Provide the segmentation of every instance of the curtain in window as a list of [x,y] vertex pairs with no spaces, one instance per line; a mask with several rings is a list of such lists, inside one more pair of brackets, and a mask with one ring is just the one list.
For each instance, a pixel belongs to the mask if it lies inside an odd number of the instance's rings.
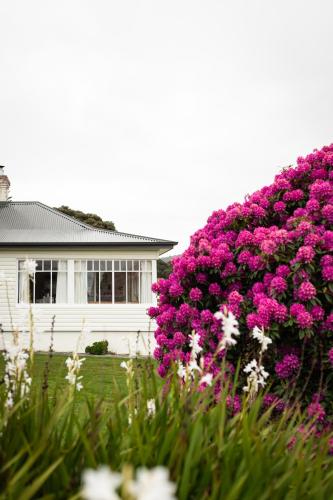
[[30,298],[29,296],[30,292],[29,281],[29,276],[27,272],[19,272],[19,303],[28,303],[30,302]]
[[151,303],[152,299],[151,295],[152,278],[152,274],[149,272],[141,272],[141,283],[140,288],[141,296],[140,294],[141,299],[141,303]]
[[56,303],[67,303],[67,273],[63,272],[58,272],[57,274],[56,295]]
[[85,272],[75,272],[75,303],[81,304],[86,303],[87,303],[87,273]]

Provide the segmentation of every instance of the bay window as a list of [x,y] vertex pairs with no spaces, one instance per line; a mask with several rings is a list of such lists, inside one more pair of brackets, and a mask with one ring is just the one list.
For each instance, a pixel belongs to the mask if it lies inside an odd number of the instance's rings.
[[64,304],[68,303],[81,304],[150,304],[152,300],[151,286],[152,282],[152,260],[133,260],[89,259],[71,260],[40,259],[35,261],[37,265],[34,275],[30,278],[24,268],[24,260],[19,260],[18,265],[18,303],[51,304]]

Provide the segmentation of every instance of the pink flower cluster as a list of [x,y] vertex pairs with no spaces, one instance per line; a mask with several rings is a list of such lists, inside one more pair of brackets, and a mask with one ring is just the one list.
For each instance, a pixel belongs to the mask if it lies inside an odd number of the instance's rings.
[[286,379],[291,377],[296,374],[296,373],[300,366],[300,361],[298,357],[294,354],[286,354],[280,362],[276,363],[275,368],[275,372],[277,376],[281,379]]
[[[320,339],[327,353],[329,349],[329,337],[333,335],[332,291],[333,271],[333,144],[297,160],[297,166],[284,169],[275,178],[273,183],[247,197],[243,203],[234,203],[225,210],[215,211],[208,219],[206,226],[198,231],[191,237],[190,246],[181,256],[173,259],[173,270],[168,279],[160,279],[152,288],[158,296],[158,307],[150,309],[149,314],[157,323],[155,334],[158,346],[154,354],[160,364],[160,373],[166,376],[172,360],[186,362],[190,359],[189,336],[193,329],[199,336],[204,360],[214,354],[223,334],[213,313],[226,306],[238,319],[243,340],[234,353],[228,353],[231,362],[235,362],[248,348],[247,344],[251,343],[250,331],[256,326],[274,332],[274,340],[277,350],[286,345],[301,346],[306,338],[305,362]],[[300,362],[290,357],[277,363],[274,359],[271,366],[276,372],[277,382],[295,372]],[[210,366],[217,374],[219,369],[219,361],[213,356]]]

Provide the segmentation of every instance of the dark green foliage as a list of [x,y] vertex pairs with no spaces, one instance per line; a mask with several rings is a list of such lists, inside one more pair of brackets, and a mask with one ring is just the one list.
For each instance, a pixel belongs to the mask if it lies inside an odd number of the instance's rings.
[[93,345],[88,346],[85,348],[85,352],[90,354],[97,355],[103,355],[108,353],[108,341],[106,340],[102,341],[97,341],[92,344]]
[[166,262],[166,261],[162,259],[158,259],[157,264],[157,277],[167,279],[169,276],[172,270],[172,268],[171,261]]
[[111,221],[105,221],[99,216],[95,214],[91,213],[86,213],[79,210],[74,210],[67,206],[62,205],[61,207],[57,207],[56,209],[65,214],[79,220],[84,223],[96,228],[110,230],[115,231],[115,224]]

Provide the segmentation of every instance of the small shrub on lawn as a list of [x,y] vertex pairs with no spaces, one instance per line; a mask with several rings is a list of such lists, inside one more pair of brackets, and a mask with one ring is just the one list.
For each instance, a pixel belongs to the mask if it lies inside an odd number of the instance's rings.
[[97,355],[104,355],[108,353],[108,341],[106,340],[102,341],[97,341],[92,344],[93,345],[88,346],[85,348],[85,352],[90,354]]

